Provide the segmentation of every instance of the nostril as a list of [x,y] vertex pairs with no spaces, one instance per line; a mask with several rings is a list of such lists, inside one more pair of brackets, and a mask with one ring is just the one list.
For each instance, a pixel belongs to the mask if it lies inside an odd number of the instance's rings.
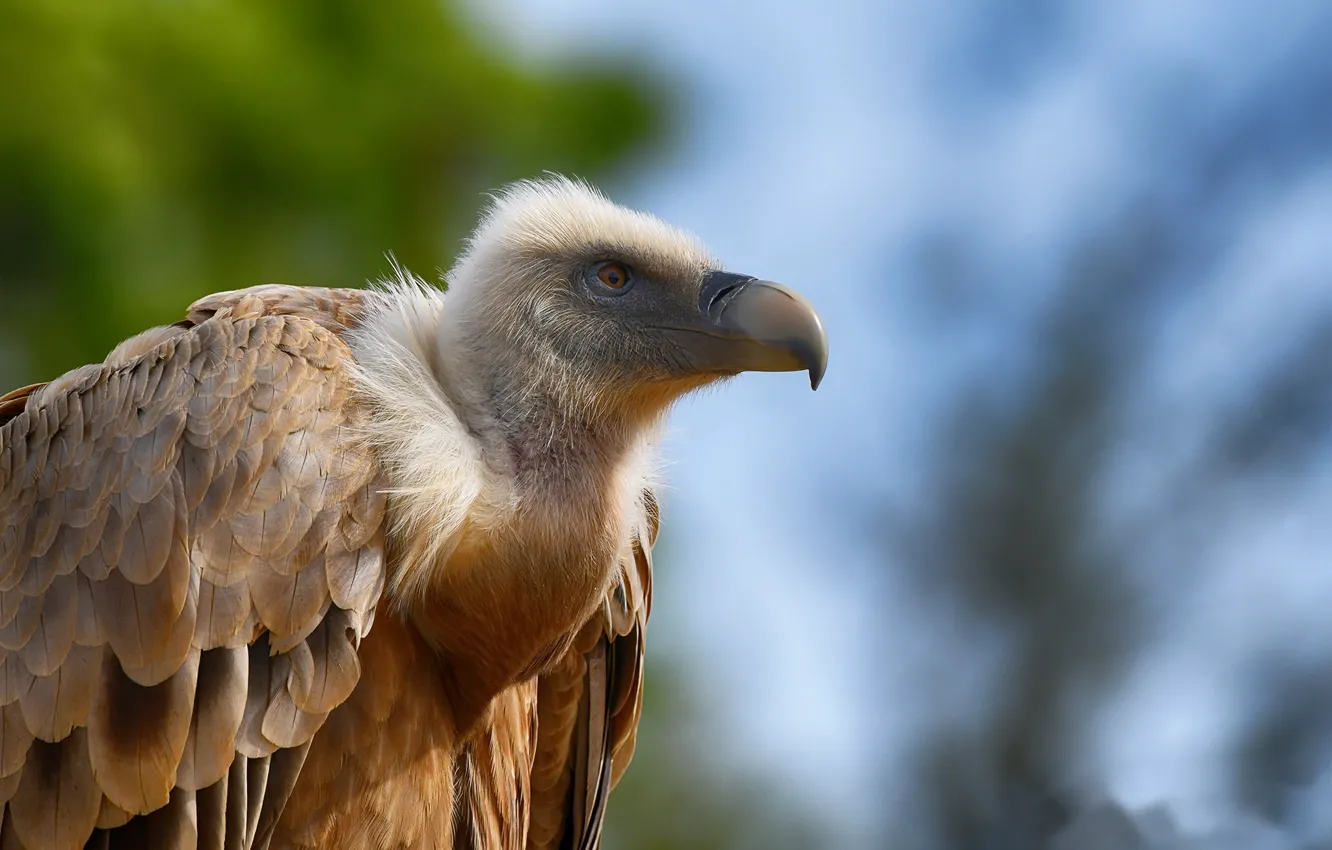
[[753,280],[751,276],[719,271],[709,271],[703,278],[698,304],[700,312],[711,319],[716,320],[731,300]]
[[743,283],[737,283],[723,287],[713,296],[708,305],[707,310],[708,314],[714,316],[720,313],[725,307],[730,298],[743,287]]

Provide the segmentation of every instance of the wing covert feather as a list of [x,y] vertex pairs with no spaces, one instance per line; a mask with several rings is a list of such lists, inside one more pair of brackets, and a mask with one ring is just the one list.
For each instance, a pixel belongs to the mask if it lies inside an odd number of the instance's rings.
[[123,342],[105,361],[0,397],[0,796],[4,842],[32,849],[119,845],[137,836],[178,846],[245,847],[270,832],[299,774],[310,740],[333,708],[348,698],[360,676],[358,650],[384,586],[384,497],[374,454],[354,438],[366,415],[353,397],[348,371],[350,350],[338,335],[354,325],[367,294],[351,290],[260,287],[206,297],[191,307],[186,321]]

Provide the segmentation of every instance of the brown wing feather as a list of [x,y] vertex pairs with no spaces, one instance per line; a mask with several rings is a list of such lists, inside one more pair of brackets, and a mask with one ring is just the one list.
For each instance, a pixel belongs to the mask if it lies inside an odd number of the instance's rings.
[[45,381],[14,389],[0,396],[0,425],[19,415],[25,409],[28,397],[46,386]]
[[658,503],[650,491],[644,492],[640,521],[603,605],[580,632],[569,652],[551,669],[540,674],[536,706],[539,735],[531,776],[532,804],[527,848],[572,848],[592,850],[599,847],[608,797],[631,760],[641,705],[645,632],[651,605],[651,551],[658,529]]
[[333,708],[347,699],[361,673],[357,653],[383,586],[383,503],[374,456],[350,437],[364,415],[352,400],[347,372],[350,351],[338,335],[354,322],[366,294],[356,291],[263,287],[207,297],[190,308],[188,320],[126,341],[104,362],[0,398],[0,792],[3,840],[33,850],[95,846],[248,846],[264,844],[295,782],[311,739]]
[[510,688],[496,698],[491,707],[489,722],[483,732],[475,735],[464,744],[456,764],[457,788],[457,822],[455,828],[455,846],[491,850],[521,850],[525,845],[530,813],[531,777],[537,735],[536,716],[537,682],[531,679]]

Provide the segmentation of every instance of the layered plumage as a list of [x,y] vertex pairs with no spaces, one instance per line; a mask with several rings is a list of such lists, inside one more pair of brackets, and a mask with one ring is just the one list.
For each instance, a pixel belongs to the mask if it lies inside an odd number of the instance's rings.
[[597,847],[608,794],[628,764],[639,714],[658,507],[652,488],[652,438],[669,403],[683,393],[738,370],[808,368],[816,383],[827,354],[820,324],[802,300],[778,286],[722,273],[695,240],[647,216],[615,206],[588,187],[559,179],[513,186],[494,203],[443,293],[406,276],[372,291],[266,286],[209,296],[190,307],[184,321],[131,338],[100,363],[0,397],[0,848],[110,847]]

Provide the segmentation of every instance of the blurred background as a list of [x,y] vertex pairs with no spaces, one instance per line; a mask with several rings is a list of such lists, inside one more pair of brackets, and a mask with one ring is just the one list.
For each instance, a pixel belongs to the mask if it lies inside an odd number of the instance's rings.
[[665,449],[671,464],[656,582],[645,717],[635,764],[612,798],[607,850],[694,848],[1332,848],[1332,187],[1332,4],[1131,0],[851,0],[847,2],[486,0],[235,0],[8,0],[0,8],[0,377],[5,390],[97,359],[129,333],[178,318],[198,295],[265,282],[357,286],[388,273],[387,251],[427,278],[447,268],[490,188],[549,169],[590,177],[613,196],[700,233],[732,268],[799,287],[823,312],[832,342],[831,370],[817,395],[798,376],[750,375],[680,406]]

